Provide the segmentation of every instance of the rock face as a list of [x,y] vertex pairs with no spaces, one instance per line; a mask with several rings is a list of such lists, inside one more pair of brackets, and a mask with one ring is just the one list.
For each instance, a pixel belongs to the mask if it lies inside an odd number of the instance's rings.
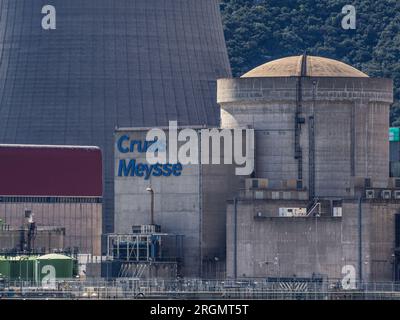
[[169,120],[178,120],[179,125],[219,125],[219,112],[216,101],[216,79],[230,77],[230,70],[217,0],[151,0],[141,1],[119,0],[52,0],[50,9],[46,0],[0,0],[0,143],[95,145],[102,148],[104,163],[105,185],[104,232],[113,232],[113,134],[115,127],[146,127],[167,125]]

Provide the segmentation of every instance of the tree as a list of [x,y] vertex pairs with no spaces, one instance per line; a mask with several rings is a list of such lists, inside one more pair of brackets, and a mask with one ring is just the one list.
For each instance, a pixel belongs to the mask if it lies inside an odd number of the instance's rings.
[[391,114],[392,125],[400,125],[400,1],[394,0],[353,0],[352,5],[356,6],[357,18],[357,25],[355,30],[345,30],[340,26],[343,17],[342,8],[348,2],[339,0],[223,0],[221,6],[226,40],[234,76],[239,76],[261,64],[281,57],[301,54],[306,51],[309,55],[318,55],[342,61],[349,64],[374,77],[388,77],[394,79],[395,91],[395,101]]

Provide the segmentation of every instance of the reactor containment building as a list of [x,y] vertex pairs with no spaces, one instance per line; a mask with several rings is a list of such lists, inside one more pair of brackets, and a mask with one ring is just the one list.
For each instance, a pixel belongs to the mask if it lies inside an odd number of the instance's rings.
[[389,179],[389,110],[394,97],[392,80],[371,78],[345,63],[325,58],[303,55],[275,60],[252,70],[238,79],[221,79],[218,83],[218,102],[221,107],[222,128],[231,128],[249,126],[255,129],[255,176],[246,180],[245,188],[227,205],[227,276],[232,277],[313,277],[318,275],[332,279],[341,279],[350,273],[360,281],[386,281],[399,278],[399,263],[398,250],[399,236],[398,215],[400,204],[400,180]]

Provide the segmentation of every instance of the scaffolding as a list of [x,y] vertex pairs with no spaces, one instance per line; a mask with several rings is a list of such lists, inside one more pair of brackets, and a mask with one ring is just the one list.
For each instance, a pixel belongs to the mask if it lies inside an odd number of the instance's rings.
[[174,235],[166,233],[161,233],[161,227],[154,225],[145,225],[141,226],[132,226],[132,234],[109,234],[107,238],[107,262],[111,269],[107,266],[107,277],[118,278],[147,278],[152,277],[175,278],[180,276],[180,272],[183,261],[183,235]]

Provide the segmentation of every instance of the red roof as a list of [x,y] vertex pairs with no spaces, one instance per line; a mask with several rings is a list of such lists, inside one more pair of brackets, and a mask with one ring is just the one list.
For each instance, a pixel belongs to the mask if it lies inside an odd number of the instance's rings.
[[101,150],[96,147],[62,146],[18,145],[0,145],[0,196],[62,196],[85,197],[98,197],[102,196],[102,159]]

